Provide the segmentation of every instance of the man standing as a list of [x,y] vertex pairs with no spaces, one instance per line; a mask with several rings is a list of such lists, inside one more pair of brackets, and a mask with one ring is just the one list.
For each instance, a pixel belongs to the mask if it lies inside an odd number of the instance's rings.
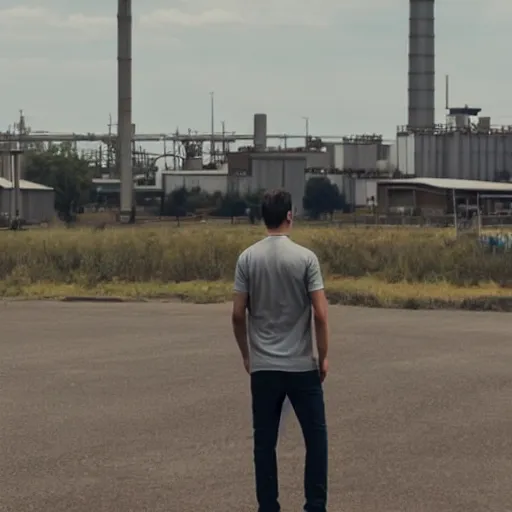
[[[282,407],[286,396],[290,400],[299,421],[304,437],[306,448],[305,477],[305,512],[326,512],[327,492],[327,432],[322,384],[328,372],[327,352],[328,346],[327,303],[319,262],[313,252],[291,241],[289,235],[292,224],[292,205],[290,193],[277,189],[263,195],[262,214],[269,235],[247,249],[239,256],[235,274],[235,289],[232,318],[233,328],[246,371],[251,374],[251,383],[254,441],[254,459],[256,479],[256,492],[260,512],[279,512],[276,448]],[[314,319],[318,354],[318,362],[313,356],[312,315]]]

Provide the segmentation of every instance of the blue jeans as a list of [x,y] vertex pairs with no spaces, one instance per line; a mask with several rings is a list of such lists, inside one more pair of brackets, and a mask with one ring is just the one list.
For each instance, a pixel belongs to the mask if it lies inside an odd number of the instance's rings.
[[256,481],[256,492],[260,512],[279,512],[277,462],[276,451],[281,413],[284,400],[288,396],[300,424],[305,441],[306,453],[304,484],[306,501],[304,511],[309,512],[326,512],[327,494],[327,468],[328,464],[327,443],[327,432],[323,392],[319,371],[301,372],[259,371],[251,374],[251,382],[254,442],[254,458]]

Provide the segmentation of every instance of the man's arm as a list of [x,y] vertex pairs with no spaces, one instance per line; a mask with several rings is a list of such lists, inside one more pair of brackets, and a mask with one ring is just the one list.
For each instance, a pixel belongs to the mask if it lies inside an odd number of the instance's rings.
[[247,272],[245,268],[243,259],[239,258],[236,266],[232,316],[232,322],[233,332],[241,354],[243,359],[244,366],[247,372],[249,372],[249,353],[247,337],[247,327],[246,312],[248,301],[248,297],[249,285]]
[[319,360],[319,368],[321,375],[323,381],[328,373],[328,364],[327,359],[329,339],[328,322],[328,302],[325,293],[324,285],[319,262],[315,255],[308,264],[307,275],[307,282],[308,290],[312,303],[315,329],[317,349]]

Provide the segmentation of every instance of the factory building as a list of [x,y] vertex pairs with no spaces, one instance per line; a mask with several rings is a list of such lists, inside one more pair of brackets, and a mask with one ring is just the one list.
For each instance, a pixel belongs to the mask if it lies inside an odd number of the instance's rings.
[[291,193],[296,215],[303,215],[302,201],[304,197],[308,156],[307,152],[270,151],[266,152],[235,153],[228,155],[228,192],[242,194],[277,188],[283,188]]
[[5,178],[0,178],[0,214],[4,219],[9,218],[15,218],[17,209],[19,212],[19,217],[24,220],[27,224],[39,224],[52,221],[55,216],[55,194],[53,189],[39,184],[24,180],[20,180],[19,185],[19,194],[16,198],[16,190],[12,182]]
[[189,190],[197,187],[210,194],[217,192],[224,194],[235,193],[242,196],[253,193],[274,188],[284,188],[292,194],[292,199],[298,216],[303,213],[302,204],[305,189],[306,177],[306,158],[299,153],[253,153],[247,161],[248,167],[243,169],[188,171],[166,171],[162,173],[162,183],[164,194],[168,195],[174,190],[181,188]]
[[354,175],[384,174],[389,172],[389,158],[390,144],[384,143],[381,135],[359,135],[350,137],[344,137],[341,143],[330,143],[326,144],[326,149],[329,156],[328,164],[326,167]]
[[433,215],[445,215],[453,212],[455,204],[458,208],[477,208],[485,214],[493,214],[499,211],[510,210],[512,199],[512,183],[500,183],[472,180],[466,180],[431,178],[412,178],[408,179],[380,180],[377,185],[378,210],[384,214],[395,213]]
[[285,158],[300,158],[305,160],[305,165],[307,169],[324,169],[332,167],[331,165],[332,157],[329,151],[313,150],[307,150],[303,148],[284,149],[270,148],[266,151],[260,152],[255,151],[251,148],[244,148],[238,152],[228,153],[227,158],[230,174],[247,175],[251,166],[251,162],[260,158],[268,159],[270,157],[280,159]]
[[391,148],[389,169],[393,171],[398,170],[402,175],[424,178],[457,179],[493,181],[509,181],[512,175],[512,127],[492,127],[490,117],[479,117],[481,109],[466,106],[461,108],[450,108],[449,97],[448,76],[446,83],[446,123],[437,126],[435,119],[435,0],[409,0],[410,13],[409,24],[408,114],[408,124],[397,129],[396,144]]
[[[377,179],[369,178],[359,178],[351,176],[346,173],[328,173],[322,174],[329,179],[334,184],[338,187],[339,191],[343,194],[346,205],[355,208],[360,208],[368,206],[370,204],[376,204],[377,198]],[[311,178],[319,175],[316,173],[306,173],[306,181]]]
[[418,132],[398,131],[394,166],[404,175],[417,177],[495,181],[509,181],[512,175],[512,127],[492,128],[488,117],[473,118],[479,109],[464,108],[450,110],[447,124]]

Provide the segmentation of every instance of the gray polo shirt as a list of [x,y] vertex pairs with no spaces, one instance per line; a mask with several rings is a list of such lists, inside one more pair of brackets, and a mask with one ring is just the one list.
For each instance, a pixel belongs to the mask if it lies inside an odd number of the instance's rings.
[[249,294],[248,319],[248,333],[251,363],[251,372],[272,370],[298,372],[315,370],[317,366],[314,358],[312,324],[312,307],[309,293],[325,288],[317,256],[312,251],[293,242],[286,235],[273,235],[267,237],[248,248],[238,258],[235,274],[235,291]]

